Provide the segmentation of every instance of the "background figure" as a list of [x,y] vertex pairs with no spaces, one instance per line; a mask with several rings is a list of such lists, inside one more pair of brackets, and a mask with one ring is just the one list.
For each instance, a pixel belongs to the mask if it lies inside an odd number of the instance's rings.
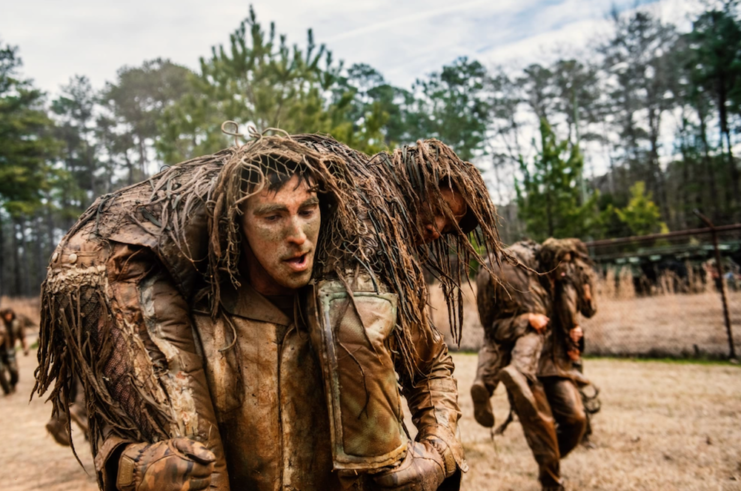
[[0,317],[2,321],[0,324],[0,384],[5,395],[15,392],[15,388],[19,379],[18,366],[15,352],[17,343],[20,341],[23,351],[25,357],[29,354],[29,350],[25,336],[25,329],[28,324],[33,325],[31,321],[26,317],[17,315],[12,309],[7,308],[0,311]]
[[86,440],[89,439],[88,434],[88,418],[86,405],[84,397],[84,390],[78,377],[76,379],[70,394],[72,401],[70,407],[69,416],[64,412],[59,412],[52,415],[45,426],[48,432],[59,445],[66,446],[71,446],[71,421],[75,422],[85,436]]
[[513,409],[521,421],[526,438],[540,469],[539,478],[544,489],[561,489],[560,459],[569,453],[580,440],[585,432],[586,416],[575,382],[584,383],[583,377],[573,366],[573,362],[580,359],[578,347],[581,337],[581,329],[576,321],[579,311],[590,316],[594,314],[588,264],[582,256],[582,244],[574,239],[558,240],[550,239],[541,246],[531,241],[517,243],[506,251],[521,261],[525,269],[503,264],[496,279],[483,269],[479,274],[477,303],[486,338],[479,355],[479,367],[471,392],[474,403],[474,416],[481,425],[492,427],[494,420],[489,400],[499,380],[506,385]]

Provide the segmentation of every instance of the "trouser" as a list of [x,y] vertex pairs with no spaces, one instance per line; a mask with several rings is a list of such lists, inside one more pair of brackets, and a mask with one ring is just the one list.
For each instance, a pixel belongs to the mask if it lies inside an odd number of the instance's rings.
[[[586,428],[587,418],[578,388],[570,379],[550,377],[542,380],[533,387],[533,393],[540,409],[536,417],[527,417],[521,420],[526,437],[540,468],[540,480],[543,488],[560,486],[559,461],[566,456],[580,443]],[[545,408],[541,408],[541,398],[545,398]]]
[[505,359],[498,345],[494,342],[485,338],[484,343],[478,354],[478,362],[476,376],[474,382],[484,386],[487,390],[490,397],[494,392],[499,383],[499,373],[504,364]]
[[14,391],[19,379],[18,365],[14,350],[10,349],[0,351],[0,364],[7,372],[8,377],[7,380],[9,388],[8,390],[4,385],[3,388],[6,393]]

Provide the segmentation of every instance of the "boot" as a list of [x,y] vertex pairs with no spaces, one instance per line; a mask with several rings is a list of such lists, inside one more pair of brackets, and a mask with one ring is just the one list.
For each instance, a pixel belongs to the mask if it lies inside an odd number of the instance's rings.
[[491,395],[483,383],[476,381],[472,385],[470,390],[474,408],[474,416],[476,421],[481,425],[488,428],[494,427],[495,419],[490,400]]
[[527,377],[511,364],[501,370],[500,379],[507,389],[512,397],[514,402],[517,414],[523,419],[527,418],[529,420],[533,419],[537,417],[538,409],[536,401],[529,384]]
[[63,446],[69,447],[71,445],[71,441],[66,422],[67,420],[66,416],[59,415],[51,418],[45,425],[47,430],[57,443]]

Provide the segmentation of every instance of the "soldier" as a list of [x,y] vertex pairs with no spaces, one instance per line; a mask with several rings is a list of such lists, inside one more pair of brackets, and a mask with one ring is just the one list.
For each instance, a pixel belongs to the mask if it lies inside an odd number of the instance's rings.
[[[406,489],[435,490],[442,485],[455,488],[466,465],[456,431],[459,413],[453,365],[444,342],[425,317],[423,267],[414,253],[414,245],[447,233],[476,253],[461,227],[469,217],[493,219],[485,229],[491,232],[495,213],[490,201],[476,201],[486,190],[479,175],[440,144],[425,142],[404,152],[422,154],[417,163],[425,179],[412,185],[416,207],[408,208],[408,198],[393,182],[404,174],[384,165],[368,166],[367,158],[333,142],[300,143],[299,138],[260,137],[250,144],[176,166],[146,182],[97,201],[57,248],[44,289],[37,389],[41,393],[55,384],[55,411],[64,411],[74,376],[67,368],[78,366],[90,414],[90,432],[101,489],[174,489]],[[419,434],[410,442],[404,430],[397,383],[399,379]],[[486,244],[494,254],[499,244],[490,232]],[[435,251],[427,251],[426,262],[435,263]]]
[[559,461],[572,450],[584,431],[585,414],[578,392],[573,384],[576,374],[564,357],[578,359],[578,343],[582,333],[576,318],[578,309],[591,316],[594,312],[584,255],[579,241],[549,239],[541,246],[531,241],[520,242],[507,249],[508,254],[515,257],[528,269],[518,268],[510,264],[491,267],[501,280],[493,279],[488,271],[482,269],[477,279],[478,293],[477,300],[481,321],[485,329],[485,342],[480,352],[476,379],[471,389],[475,419],[485,427],[494,427],[494,420],[490,398],[500,380],[507,388],[513,410],[519,417],[528,443],[539,466],[539,478],[543,489],[562,489]]
[[[16,357],[16,345],[20,342],[25,357],[29,354],[29,349],[25,335],[25,329],[28,324],[33,324],[24,316],[17,315],[12,308],[6,308],[0,311],[0,319],[2,319],[2,325],[0,325],[0,381],[4,394],[7,395],[14,392],[19,379],[19,374],[18,363]],[[9,377],[6,380],[3,368],[8,372]]]

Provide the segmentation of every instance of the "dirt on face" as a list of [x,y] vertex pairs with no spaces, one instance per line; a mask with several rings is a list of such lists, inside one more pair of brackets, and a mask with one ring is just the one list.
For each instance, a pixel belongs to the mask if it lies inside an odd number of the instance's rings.
[[309,184],[305,181],[299,182],[299,176],[295,175],[276,192],[266,189],[247,199],[242,220],[242,229],[247,242],[248,252],[258,262],[248,261],[251,282],[254,287],[263,294],[276,295],[287,293],[306,285],[310,281],[313,269],[315,252],[321,223],[318,194],[310,189]]

